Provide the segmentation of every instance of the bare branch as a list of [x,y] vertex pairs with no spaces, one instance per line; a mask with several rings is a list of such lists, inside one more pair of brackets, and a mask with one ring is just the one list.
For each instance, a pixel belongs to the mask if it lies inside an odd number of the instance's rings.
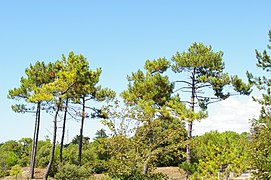
[[210,83],[209,85],[201,85],[196,87],[196,89],[200,89],[206,87],[211,87]]
[[173,83],[182,83],[189,84],[191,87],[192,85],[193,84],[187,81],[177,80],[178,81],[173,81]]
[[84,108],[89,109],[90,109],[94,111],[97,111],[97,109],[90,107],[85,106],[87,107]]

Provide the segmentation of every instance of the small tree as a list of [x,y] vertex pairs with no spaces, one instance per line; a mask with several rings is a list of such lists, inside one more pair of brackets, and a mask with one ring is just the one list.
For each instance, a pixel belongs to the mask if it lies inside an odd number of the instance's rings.
[[22,172],[23,172],[20,166],[18,165],[16,165],[12,167],[10,171],[10,176],[15,176],[16,180],[17,180],[17,178],[22,176]]
[[55,177],[56,179],[65,180],[75,180],[88,178],[90,175],[90,171],[89,171],[84,167],[82,167],[75,165],[67,163],[68,164],[63,165],[59,170],[60,171],[56,173]]
[[230,131],[225,131],[227,132],[220,133],[216,131],[211,131],[201,136],[195,137],[192,142],[192,145],[194,149],[195,158],[199,161],[196,167],[198,173],[206,178],[211,179],[216,179],[218,171],[225,174],[226,178],[229,176],[229,172],[233,172],[237,175],[239,175],[244,171],[245,171],[248,166],[247,159],[248,155],[247,148],[249,138],[249,134],[247,133],[238,134],[238,133]]
[[[166,71],[169,66],[167,59],[162,58],[157,60],[152,61],[146,60],[145,67],[146,73],[140,70],[139,70],[128,77],[129,84],[128,89],[121,93],[125,103],[130,109],[130,118],[136,120],[140,126],[136,131],[135,139],[140,148],[137,148],[141,151],[143,160],[143,174],[146,174],[155,155],[162,145],[166,143],[173,133],[173,129],[167,128],[169,124],[166,123],[172,122],[176,117],[179,120],[185,117],[183,116],[187,111],[184,105],[180,101],[178,96],[174,97],[172,96],[174,85],[169,82],[169,78],[167,76],[163,76],[162,73]],[[182,125],[178,128],[182,129]],[[182,133],[181,129],[178,133]]]

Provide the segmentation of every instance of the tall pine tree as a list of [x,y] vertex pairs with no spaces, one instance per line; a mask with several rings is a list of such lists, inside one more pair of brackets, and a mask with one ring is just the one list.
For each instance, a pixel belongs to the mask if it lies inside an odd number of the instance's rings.
[[[240,94],[249,95],[251,91],[250,86],[244,83],[241,79],[236,76],[231,76],[227,73],[224,72],[225,66],[222,60],[223,52],[214,52],[211,46],[207,46],[202,43],[193,43],[188,49],[182,53],[178,52],[172,57],[172,70],[176,73],[184,75],[179,77],[175,82],[177,86],[176,91],[184,98],[184,93],[188,93],[191,99],[184,100],[193,112],[197,111],[202,112],[207,109],[208,104],[227,99],[230,96],[236,94],[236,92]],[[190,164],[192,159],[191,154],[191,147],[189,141],[192,137],[193,123],[195,120],[199,120],[205,118],[207,114],[199,113],[204,116],[195,116],[191,118],[187,118],[188,123],[188,127],[187,131],[188,135],[187,154],[187,163]],[[226,86],[231,86],[233,90],[232,92],[224,91]]]
[[34,92],[35,89],[38,88],[42,87],[42,85],[47,84],[53,81],[54,77],[53,66],[51,62],[47,65],[43,62],[37,61],[34,65],[30,64],[30,67],[25,70],[26,77],[21,77],[20,83],[21,83],[19,88],[15,88],[11,90],[9,90],[8,98],[18,100],[16,101],[22,102],[19,100],[21,100],[25,101],[21,104],[17,104],[12,106],[13,111],[20,113],[24,113],[28,112],[36,114],[35,119],[34,133],[33,136],[31,156],[30,167],[30,179],[34,178],[34,171],[37,146],[39,134],[40,122],[40,115],[41,109],[44,105],[42,100],[36,101],[32,101],[29,99]]

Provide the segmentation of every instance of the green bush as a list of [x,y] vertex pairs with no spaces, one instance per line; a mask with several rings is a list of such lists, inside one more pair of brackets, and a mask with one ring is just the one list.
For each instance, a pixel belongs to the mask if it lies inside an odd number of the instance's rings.
[[89,170],[83,166],[82,167],[72,164],[66,164],[62,166],[61,166],[59,170],[55,175],[56,180],[57,179],[66,180],[76,180],[81,179],[88,178],[91,174]]
[[89,161],[91,162],[85,164],[85,166],[90,167],[88,168],[92,169],[92,173],[99,174],[106,172],[108,172],[108,162],[103,160],[97,160],[93,161]]
[[22,170],[20,166],[18,165],[16,165],[12,167],[10,171],[10,176],[15,176],[17,180],[17,177],[21,177],[22,175]]
[[165,180],[169,179],[168,176],[165,175],[161,173],[145,174],[140,173],[137,173],[133,174],[124,174],[121,176],[116,176],[112,177],[113,179],[122,180]]
[[6,176],[7,174],[1,167],[0,172],[0,178]]

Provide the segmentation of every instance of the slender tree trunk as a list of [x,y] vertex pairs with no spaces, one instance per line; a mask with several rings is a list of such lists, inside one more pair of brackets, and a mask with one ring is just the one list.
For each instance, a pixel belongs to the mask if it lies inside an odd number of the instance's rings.
[[149,145],[151,148],[146,160],[144,163],[143,168],[143,174],[147,174],[148,172],[149,167],[149,163],[151,156],[152,152],[153,138],[153,129],[151,127],[150,122],[148,122],[148,127],[149,125],[148,131],[149,141]]
[[55,114],[53,124],[54,122],[54,128],[53,135],[52,144],[51,155],[48,166],[47,165],[47,169],[44,176],[44,180],[48,180],[47,179],[49,175],[50,170],[53,163],[55,148],[56,142],[57,126],[57,119],[61,104],[61,99],[59,99],[59,102],[57,104],[57,108]]
[[146,161],[144,163],[143,170],[143,174],[147,174],[148,172],[149,167],[148,163],[150,162]]
[[148,155],[147,159],[146,160],[145,162],[144,160],[143,170],[143,174],[147,174],[149,169],[149,162],[152,155],[152,149],[151,149],[149,154]]
[[[188,141],[187,145],[186,152],[187,155],[186,160],[188,164],[191,164],[191,158],[192,160],[191,154],[191,150],[190,141],[192,138],[192,132],[193,126],[193,122],[191,121],[192,122],[188,122],[188,127],[187,131],[188,135]],[[191,111],[194,112],[195,110],[195,102],[196,88],[195,75],[196,71],[195,73],[195,67],[192,73],[191,80],[192,78],[192,85],[191,89],[192,87],[191,100]],[[186,179],[188,179],[189,173],[187,170],[186,175]]]
[[68,107],[68,103],[69,99],[67,97],[65,105],[65,109],[63,121],[63,125],[62,134],[60,146],[60,153],[59,160],[61,163],[63,159],[62,154],[64,142],[65,133],[66,125],[67,113]]
[[40,101],[37,105],[36,116],[35,122],[34,133],[32,144],[31,156],[30,169],[30,179],[33,179],[34,177],[34,172],[35,162],[37,146],[39,133],[40,121]]
[[85,97],[83,97],[82,113],[82,117],[80,131],[79,147],[78,162],[79,165],[81,165],[82,150],[83,144],[83,131],[85,116]]

